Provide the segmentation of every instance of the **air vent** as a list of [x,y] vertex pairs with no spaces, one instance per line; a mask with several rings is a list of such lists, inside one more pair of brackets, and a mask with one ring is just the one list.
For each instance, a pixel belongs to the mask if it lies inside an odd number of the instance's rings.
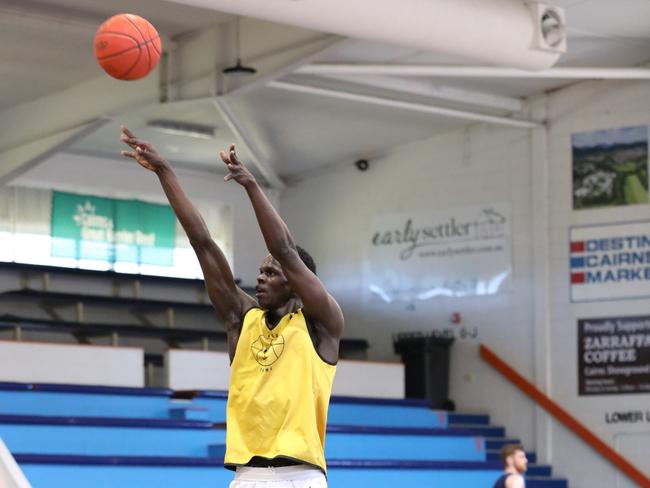
[[565,11],[561,8],[531,1],[528,5],[534,17],[535,25],[535,29],[533,43],[533,47],[545,51],[557,53],[565,53],[567,48],[566,39],[566,26]]

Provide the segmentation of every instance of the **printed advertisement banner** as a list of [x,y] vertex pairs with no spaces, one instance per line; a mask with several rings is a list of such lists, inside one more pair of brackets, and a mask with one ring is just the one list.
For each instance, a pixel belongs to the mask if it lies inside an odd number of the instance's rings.
[[580,301],[608,300],[646,297],[650,297],[650,221],[576,227],[570,228],[570,258],[571,300],[575,302]]
[[424,300],[440,296],[455,297],[490,295],[510,290],[512,269],[511,256],[511,213],[509,204],[503,203],[408,214],[393,214],[378,216],[372,220],[368,244],[366,275],[367,286],[373,296],[386,302]]
[[599,395],[645,393],[650,393],[650,316],[632,316],[626,317],[588,319],[578,320],[578,361],[579,395]]
[[111,263],[124,262],[172,267],[176,225],[174,213],[169,206],[147,203],[135,200],[123,200],[59,192],[53,192],[51,231],[52,241],[51,256],[103,261]]

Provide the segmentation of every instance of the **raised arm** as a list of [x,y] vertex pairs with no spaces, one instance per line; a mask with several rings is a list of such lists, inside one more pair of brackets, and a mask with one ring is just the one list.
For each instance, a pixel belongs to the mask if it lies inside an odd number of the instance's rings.
[[270,253],[279,263],[290,285],[302,300],[304,313],[315,321],[321,330],[327,335],[330,342],[335,341],[338,349],[338,341],[342,335],[344,321],[340,307],[317,276],[309,270],[300,258],[293,239],[286,225],[274,208],[250,172],[237,157],[234,144],[226,154],[223,150],[220,154],[230,173],[223,179],[227,181],[233,179],[245,188],[250,199],[266,244]]
[[133,151],[122,151],[123,156],[135,159],[140,165],[156,174],[171,206],[187,235],[200,263],[204,276],[207,290],[213,306],[226,326],[232,359],[239,335],[243,313],[256,302],[236,286],[231,270],[223,253],[211,237],[203,218],[187,196],[170,164],[160,155],[152,145],[139,139],[125,127],[122,127],[122,141],[133,149]]

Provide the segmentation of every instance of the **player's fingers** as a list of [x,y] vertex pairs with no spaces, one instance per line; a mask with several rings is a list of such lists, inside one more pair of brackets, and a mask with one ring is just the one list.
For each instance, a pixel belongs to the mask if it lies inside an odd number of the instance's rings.
[[236,153],[236,151],[235,144],[231,144],[229,152],[231,162],[234,164],[241,164],[241,163]]
[[233,175],[230,173],[224,177],[224,181],[226,182],[232,179]]
[[126,126],[122,125],[121,128],[121,132],[130,138],[135,138],[135,136]]
[[136,154],[128,151],[121,151],[121,155],[125,157],[136,159]]
[[230,161],[226,152],[222,150],[219,154],[222,160],[226,165],[230,164]]
[[124,135],[120,138],[122,142],[134,148],[136,147],[137,143],[137,139],[129,137],[125,135]]

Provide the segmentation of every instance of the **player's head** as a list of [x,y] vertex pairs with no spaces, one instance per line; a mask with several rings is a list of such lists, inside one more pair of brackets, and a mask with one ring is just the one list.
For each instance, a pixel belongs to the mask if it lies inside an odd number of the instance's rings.
[[[260,267],[260,272],[257,279],[256,293],[256,297],[261,308],[268,310],[281,307],[296,295],[288,282],[278,261],[269,254],[263,261]],[[299,246],[296,246],[298,255],[309,270],[316,274],[316,266],[313,259],[309,253]]]
[[306,250],[299,246],[295,246],[300,257],[303,262],[312,273],[316,274],[316,265],[313,258]]
[[506,470],[513,470],[520,474],[526,472],[528,461],[523,446],[519,444],[505,444],[501,450],[501,459]]

